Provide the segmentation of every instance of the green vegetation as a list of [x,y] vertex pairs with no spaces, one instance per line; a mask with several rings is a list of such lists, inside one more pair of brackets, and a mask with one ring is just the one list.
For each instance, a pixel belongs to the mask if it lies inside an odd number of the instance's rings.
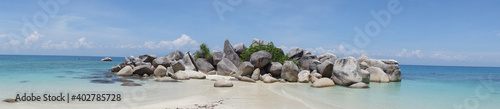
[[[279,62],[283,64],[285,60],[286,61],[292,61],[294,60],[290,59],[286,56],[284,54],[282,50],[283,49],[278,48],[274,46],[273,42],[268,43],[270,44],[264,45],[263,43],[265,42],[261,41],[260,42],[256,42],[252,43],[250,47],[245,49],[244,50],[240,55],[242,58],[241,57],[241,62],[250,60],[251,55],[256,52],[263,50],[267,51],[268,52],[273,56],[271,61],[274,62]],[[256,43],[258,44],[253,44]],[[257,46],[252,46],[255,45]]]
[[196,52],[195,59],[196,61],[198,58],[211,59],[213,57],[210,52],[210,50],[205,43],[202,43],[200,46],[200,50]]

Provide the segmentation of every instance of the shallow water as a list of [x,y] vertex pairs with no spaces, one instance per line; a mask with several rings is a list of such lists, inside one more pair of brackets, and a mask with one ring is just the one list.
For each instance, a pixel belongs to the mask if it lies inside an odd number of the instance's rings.
[[[340,86],[321,88],[311,88],[309,83],[277,83],[266,85],[269,90],[283,96],[303,103],[306,107],[313,108],[346,108],[353,109],[376,108],[390,108],[394,109],[407,108],[438,108],[442,109],[451,108],[480,108],[491,109],[499,107],[500,95],[500,68],[496,67],[465,67],[431,66],[401,65],[403,82],[381,83],[369,83],[370,89],[352,89]],[[188,86],[192,87],[210,81],[206,80],[202,82],[191,82],[189,81],[177,83],[157,83],[150,79],[136,79],[128,78],[127,80],[142,84],[140,88],[134,88],[119,86],[123,82],[118,81],[116,77],[109,78],[103,77],[111,72],[107,70],[117,64],[124,61],[122,57],[112,57],[114,61],[110,62],[104,62],[98,61],[101,57],[69,56],[30,56],[8,55],[0,55],[0,86],[1,88],[0,99],[11,98],[15,98],[15,95],[21,93],[57,93],[61,92],[68,93],[93,93],[97,92],[128,93],[134,89],[155,89],[155,87],[161,87],[161,89],[177,89]],[[211,83],[206,83],[209,85],[205,89],[189,88],[181,88],[185,90],[193,90],[195,91],[172,90],[163,90],[160,95],[166,95],[163,93],[167,93],[171,96],[158,96],[148,95],[152,99],[160,99],[173,100],[191,95],[201,95],[209,92]],[[131,93],[138,95],[147,95],[145,91],[137,93]],[[237,83],[240,84],[265,84],[263,83]],[[159,91],[151,91],[153,92],[160,93]]]

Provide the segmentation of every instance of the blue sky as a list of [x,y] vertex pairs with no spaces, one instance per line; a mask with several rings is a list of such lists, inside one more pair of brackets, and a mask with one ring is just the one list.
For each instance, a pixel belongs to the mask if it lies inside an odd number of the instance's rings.
[[[358,57],[364,54],[370,57],[384,59],[397,59],[401,64],[465,66],[500,66],[500,12],[499,1],[491,0],[472,1],[460,0],[380,0],[376,1],[368,0],[209,0],[198,1],[190,0],[148,0],[144,1],[118,0],[12,0],[0,2],[0,54],[47,55],[123,56],[147,54],[165,55],[176,49],[195,52],[200,43],[206,43],[213,50],[222,50],[225,39],[229,39],[233,45],[240,43],[249,45],[254,37],[266,41],[273,41],[276,46],[283,48],[286,52],[295,47],[306,49],[318,55],[326,53],[332,53],[342,57],[352,56]],[[356,28],[360,30],[365,36],[360,35]]]

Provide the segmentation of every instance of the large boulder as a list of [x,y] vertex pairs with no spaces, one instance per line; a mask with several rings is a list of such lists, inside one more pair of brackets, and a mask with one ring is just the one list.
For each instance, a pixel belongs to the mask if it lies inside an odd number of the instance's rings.
[[189,70],[185,71],[181,71],[179,72],[184,73],[191,79],[205,79],[206,78],[206,74],[203,74],[205,73]]
[[117,72],[121,70],[121,67],[119,66],[114,66],[109,70],[112,72]]
[[154,67],[156,67],[160,65],[164,66],[165,67],[169,67],[170,65],[170,60],[169,62],[168,58],[162,57],[160,57],[155,59],[151,62]]
[[220,59],[221,61],[224,55],[224,53],[219,51],[214,51],[213,53],[212,51],[213,61],[212,65],[217,65],[220,61]]
[[302,70],[311,70],[311,68],[310,67],[313,60],[313,58],[306,56],[304,56],[300,58],[300,65]]
[[203,58],[198,58],[195,63],[197,65],[198,71],[205,73],[209,73],[208,72],[213,70],[215,69],[212,64],[211,64]]
[[154,75],[162,77],[165,76],[167,76],[167,68],[163,67],[165,66],[160,65],[157,67],[156,68],[154,71]]
[[256,52],[252,54],[251,53],[250,62],[257,68],[262,68],[268,64],[271,60],[273,55],[268,52],[264,50],[262,50],[257,52]]
[[369,80],[372,82],[376,82],[387,83],[389,82],[389,78],[387,74],[381,69],[377,67],[370,67],[366,69],[370,74],[370,76]]
[[233,87],[233,83],[231,81],[227,80],[218,80],[214,83],[214,87]]
[[298,61],[302,56],[303,55],[305,50],[304,50],[300,48],[295,48],[293,49],[286,54],[289,58],[295,60],[293,61]]
[[167,67],[167,73],[166,71],[167,76],[171,76],[174,75],[175,72],[172,67]]
[[285,61],[282,67],[281,78],[285,79],[287,81],[291,82],[295,82],[299,79],[298,78],[299,69],[294,62],[290,61]]
[[366,62],[361,62],[359,66],[360,66],[360,69],[366,70],[369,66]]
[[225,58],[223,58],[217,65],[217,75],[224,75],[228,76],[233,74],[233,73],[237,72],[237,68],[238,69],[229,59]]
[[370,83],[370,73],[366,70],[364,70],[360,69],[360,74],[362,78],[362,82],[368,84]]
[[182,61],[176,61],[174,62],[173,62],[172,66],[171,66],[174,71],[173,73],[175,73],[182,70],[185,70],[185,67]]
[[394,60],[379,60],[370,58],[364,55],[360,57],[357,60],[359,63],[364,62],[370,67],[378,67],[382,69],[389,77],[390,82],[397,82],[401,81],[401,70],[400,70],[398,62]]
[[140,54],[139,59],[141,59],[142,62],[150,62],[150,63],[155,59],[158,57],[156,55],[148,54],[144,54],[146,55],[141,55]]
[[314,70],[318,70],[318,68],[321,63],[320,61],[316,60],[312,60],[309,67],[310,69],[309,68],[310,71]]
[[238,53],[237,55],[233,48],[228,39],[226,39],[224,45],[224,58],[226,58],[230,60],[233,64],[233,65],[238,66],[239,66],[240,59]]
[[185,72],[184,71],[180,71],[175,73],[171,76],[172,79],[179,80],[189,80],[190,79],[189,75]]
[[100,60],[101,61],[111,61],[113,60],[109,57],[106,57]]
[[236,44],[234,47],[234,52],[235,50],[236,54],[238,54],[239,57],[240,55],[240,53],[241,55],[244,50],[244,49],[248,48],[242,43],[238,43],[240,44]]
[[173,60],[177,61],[182,59],[184,56],[184,55],[181,51],[177,50],[175,51],[174,51],[168,55],[164,56],[167,58],[171,61]]
[[185,70],[190,70],[197,71],[197,67],[194,61],[194,59],[191,54],[192,53],[188,52],[184,55],[184,57],[182,60],[183,64],[184,62]]
[[124,58],[126,65],[131,65],[132,63],[132,61],[127,57]]
[[135,66],[146,65],[152,65],[152,64],[148,62],[137,61],[135,62],[134,63]]
[[244,61],[246,62],[242,62],[238,68],[237,75],[241,76],[245,76],[252,75],[252,73],[254,70],[254,64],[253,66],[250,62]]
[[281,75],[282,65],[281,63],[277,62],[272,62],[268,64],[266,68],[266,72],[267,70],[272,76],[276,77]]
[[132,67],[128,66],[126,66],[120,70],[116,75],[121,76],[129,76],[133,75],[133,71]]
[[301,70],[303,71],[299,72],[298,77],[298,82],[303,83],[308,83],[310,80],[309,81],[310,77],[310,71],[308,70]]
[[312,83],[311,87],[319,88],[326,87],[335,86],[335,84],[331,79],[327,78],[323,78],[319,79]]
[[347,57],[349,58],[344,58],[337,60],[334,64],[333,72],[332,75],[332,79],[336,84],[344,86],[348,86],[352,84],[357,83],[362,81],[362,76],[361,78],[359,66],[355,58],[351,57]]
[[328,53],[322,55],[320,55],[316,58],[322,63],[324,63],[326,61],[331,61],[329,62],[334,63],[338,58],[336,55]]
[[333,63],[330,62],[330,61],[326,61],[322,63],[318,66],[318,73],[322,75],[324,77],[331,77],[333,72]]
[[389,80],[392,82],[400,82],[401,80],[401,70],[400,70],[398,62],[395,60],[381,60],[387,65],[389,66],[384,69],[383,69],[385,73],[389,76]]
[[151,66],[153,65],[141,65],[134,67],[134,69],[133,74],[143,75],[145,74],[149,75],[154,74],[154,69],[155,71],[154,67]]

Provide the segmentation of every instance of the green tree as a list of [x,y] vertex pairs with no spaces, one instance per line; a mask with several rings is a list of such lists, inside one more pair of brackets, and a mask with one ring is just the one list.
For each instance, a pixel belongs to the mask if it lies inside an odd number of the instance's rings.
[[285,60],[286,61],[293,61],[293,60],[284,55],[283,50],[274,46],[273,42],[271,42],[266,45],[265,45],[263,41],[258,41],[260,42],[253,42],[249,48],[244,49],[244,50],[240,56],[242,57],[241,60],[242,62],[250,60],[251,55],[254,53],[259,51],[264,50],[272,54],[272,62],[279,62],[283,64]]
[[205,43],[202,43],[200,46],[200,50],[197,51],[195,55],[195,60],[197,60],[199,58],[211,59],[213,57],[210,52],[210,50]]

